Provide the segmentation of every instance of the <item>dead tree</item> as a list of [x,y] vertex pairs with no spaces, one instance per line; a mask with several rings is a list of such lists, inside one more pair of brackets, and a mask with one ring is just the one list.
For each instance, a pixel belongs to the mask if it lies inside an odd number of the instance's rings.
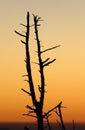
[[[26,108],[28,108],[29,112],[29,113],[23,115],[29,115],[27,116],[35,117],[37,119],[38,129],[38,130],[42,130],[44,129],[43,122],[43,118],[45,118],[45,114],[43,114],[44,97],[45,93],[45,83],[44,68],[54,62],[57,59],[50,60],[50,58],[48,58],[44,60],[42,58],[42,54],[43,54],[48,51],[56,48],[60,46],[61,45],[56,46],[43,50],[41,50],[41,44],[39,39],[38,28],[40,26],[39,22],[42,21],[41,17],[40,17],[33,15],[34,23],[33,25],[30,25],[29,20],[30,22],[30,16],[28,11],[27,14],[27,25],[21,24],[22,26],[26,27],[26,33],[25,35],[15,30],[16,33],[21,36],[25,38],[25,41],[21,40],[21,41],[25,46],[26,54],[26,58],[25,63],[26,61],[27,78],[28,78],[27,81],[29,84],[29,90],[31,91],[28,91],[22,88],[22,91],[29,95],[31,97],[32,101],[32,107],[31,105],[27,105]],[[38,85],[39,94],[40,92],[40,97],[39,102],[36,98],[35,87],[33,80],[31,65],[30,49],[29,46],[30,28],[33,26],[34,27],[36,43],[37,49],[38,63],[35,63],[39,65],[40,81],[41,79],[40,83],[41,82],[39,86]],[[49,110],[47,114],[50,112]]]

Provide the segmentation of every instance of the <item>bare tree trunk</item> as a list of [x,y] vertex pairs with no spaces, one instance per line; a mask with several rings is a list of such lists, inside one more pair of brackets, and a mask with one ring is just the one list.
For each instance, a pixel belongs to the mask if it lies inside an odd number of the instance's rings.
[[41,111],[40,113],[38,112],[37,118],[38,130],[43,130],[44,128],[43,123],[43,119]]

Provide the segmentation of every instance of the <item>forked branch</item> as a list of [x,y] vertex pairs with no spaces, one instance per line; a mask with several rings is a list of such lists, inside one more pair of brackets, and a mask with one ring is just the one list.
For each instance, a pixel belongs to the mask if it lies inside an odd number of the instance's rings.
[[47,66],[55,61],[57,59],[54,59],[50,61],[43,65],[43,67]]

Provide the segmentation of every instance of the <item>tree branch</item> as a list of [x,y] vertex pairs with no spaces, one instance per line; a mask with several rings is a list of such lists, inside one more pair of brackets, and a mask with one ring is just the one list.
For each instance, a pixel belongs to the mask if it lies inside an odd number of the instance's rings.
[[28,114],[32,113],[34,113],[36,112],[32,110],[28,112],[30,113]]
[[16,33],[21,36],[23,37],[27,37],[26,36],[20,33],[15,30],[15,34]]
[[31,62],[38,65],[40,64],[36,62],[35,62]]
[[22,77],[29,76],[27,75],[22,75]]
[[42,53],[43,53],[50,50],[54,49],[58,47],[60,47],[60,45],[56,45],[58,46],[55,46],[51,48],[49,48],[41,52]]
[[34,106],[35,106],[37,101],[36,102],[36,97],[34,89],[34,85],[32,77],[32,73],[30,59],[30,55],[29,44],[29,40],[30,28],[29,17],[30,19],[29,12],[27,12],[27,26],[26,30],[27,28],[26,35],[26,47],[25,45],[26,49],[26,66],[28,77],[29,83],[30,91],[32,95],[32,101]]
[[30,108],[28,109],[35,111],[37,110],[31,107],[32,106],[27,105],[26,108]]
[[46,60],[42,62],[43,64],[47,62],[47,61],[51,59],[49,58],[46,59]]
[[27,28],[27,26],[23,24],[19,24],[21,25]]
[[60,103],[51,109],[43,115],[43,118],[45,118],[45,116],[46,116],[57,108],[59,105],[60,104],[63,102],[61,101]]
[[55,61],[57,59],[52,59],[54,60],[47,62],[49,63],[44,64],[43,67],[47,66]]
[[59,116],[62,128],[62,130],[66,130],[63,120],[61,109],[62,105],[61,107],[62,102],[60,102],[57,107],[58,107],[58,112],[55,113]]
[[24,80],[24,81],[29,82],[28,80]]
[[40,70],[41,86],[40,84],[41,88],[40,96],[40,100],[41,108],[43,106],[44,98],[44,91],[45,87],[44,89],[45,85],[44,73],[42,60],[41,53],[40,40],[39,39],[38,30],[37,25],[38,27],[38,23],[40,20],[42,18],[34,15],[33,14],[34,18],[34,26],[36,38],[37,44],[37,48],[38,58]]
[[32,95],[32,94],[22,88],[21,89],[22,91],[30,95],[31,97]]
[[35,118],[36,118],[38,117],[33,115],[27,114],[23,114],[23,116],[29,116]]
[[25,44],[27,43],[22,40],[20,41],[24,44]]

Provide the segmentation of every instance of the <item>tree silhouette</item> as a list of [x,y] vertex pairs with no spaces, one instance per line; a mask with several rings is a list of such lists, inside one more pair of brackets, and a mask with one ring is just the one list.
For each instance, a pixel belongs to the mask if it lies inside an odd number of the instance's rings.
[[[43,120],[44,118],[48,117],[49,113],[50,113],[55,109],[56,109],[58,105],[53,108],[47,112],[45,114],[43,111],[44,100],[45,90],[45,83],[44,68],[54,62],[57,59],[50,60],[50,58],[48,58],[44,60],[42,58],[42,54],[43,54],[48,51],[52,50],[60,46],[60,45],[55,46],[50,48],[44,49],[46,50],[41,50],[41,44],[39,39],[39,35],[38,28],[40,26],[39,22],[42,21],[41,17],[36,16],[38,15],[33,15],[34,23],[33,25],[30,25],[30,16],[28,11],[27,14],[27,25],[21,24],[22,26],[26,27],[26,33],[24,36],[23,34],[18,32],[15,30],[16,33],[21,36],[25,38],[25,41],[21,40],[21,42],[25,45],[26,57],[26,61],[25,59],[26,65],[27,75],[26,75],[28,79],[27,80],[28,84],[29,82],[29,86],[30,92],[22,88],[22,92],[23,91],[28,94],[31,98],[32,100],[32,104],[33,102],[32,106],[30,105],[28,105],[25,107],[29,109],[29,113],[25,114],[22,115],[27,115],[33,117],[35,117],[37,119],[38,129],[38,130],[42,130],[44,129]],[[37,51],[38,63],[34,63],[37,64],[39,66],[40,80],[41,83],[38,86],[38,90],[40,94],[39,102],[36,98],[35,87],[33,80],[32,71],[31,65],[30,54],[29,42],[30,34],[30,28],[33,26],[34,27],[35,35],[36,38],[35,38],[37,45],[36,43],[37,49]]]

